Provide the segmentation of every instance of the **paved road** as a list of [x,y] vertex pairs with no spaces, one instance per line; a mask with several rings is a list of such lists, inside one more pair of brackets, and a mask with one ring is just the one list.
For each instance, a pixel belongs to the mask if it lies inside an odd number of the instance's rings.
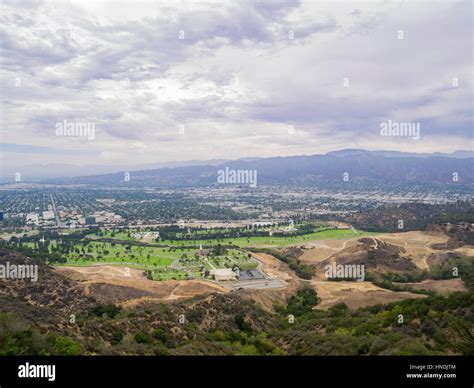
[[61,223],[59,215],[57,211],[55,202],[52,193],[50,193],[50,197],[54,214],[55,214],[55,217],[57,224],[58,227],[61,228]]
[[241,288],[244,289],[274,289],[285,288],[286,284],[282,281],[277,279],[259,279],[257,280],[245,280],[228,282],[224,282],[218,283],[222,286],[230,290],[237,290]]
[[213,270],[216,270],[216,267],[212,264],[210,260],[207,260],[207,262],[209,265],[210,266],[211,266]]

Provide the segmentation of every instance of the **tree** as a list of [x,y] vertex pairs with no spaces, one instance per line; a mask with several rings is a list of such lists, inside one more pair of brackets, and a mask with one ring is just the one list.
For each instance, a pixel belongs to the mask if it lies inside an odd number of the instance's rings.
[[307,287],[298,290],[296,294],[289,298],[287,308],[287,313],[292,314],[296,316],[300,316],[312,311],[313,306],[315,306],[319,301],[316,291],[311,288]]
[[67,355],[65,356],[79,355],[80,353],[80,347],[79,343],[78,343],[69,337],[59,336],[55,338],[54,345],[54,353],[57,355]]
[[234,321],[237,326],[239,329],[240,330],[249,333],[253,330],[248,322],[246,322],[244,315],[241,313],[240,313],[235,316]]

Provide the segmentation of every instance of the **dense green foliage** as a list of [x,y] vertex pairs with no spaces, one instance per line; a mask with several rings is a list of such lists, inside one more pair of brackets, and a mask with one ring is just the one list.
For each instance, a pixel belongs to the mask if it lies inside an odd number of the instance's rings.
[[20,319],[12,313],[0,313],[0,355],[80,355],[80,344],[75,340],[66,336],[49,333],[44,333],[36,327],[29,325],[24,321]]
[[[144,354],[155,355],[177,354],[302,355],[404,355],[474,354],[474,296],[474,292],[454,293],[445,298],[435,295],[420,299],[410,299],[386,305],[377,305],[350,311],[342,302],[327,310],[313,309],[318,300],[315,290],[304,288],[288,299],[287,306],[278,306],[275,314],[262,310],[251,301],[244,301],[234,297],[215,295],[212,302],[197,299],[186,309],[186,322],[179,325],[177,317],[184,306],[162,305],[152,305],[123,311],[111,317],[97,316],[100,312],[114,310],[110,307],[93,309],[98,313],[82,317],[78,323],[78,332],[70,330],[67,335],[58,331],[57,327],[51,328],[49,333],[45,334],[11,314],[0,314],[0,354]],[[288,313],[295,316],[294,322],[288,321]]]
[[[396,291],[402,291],[408,288],[401,284],[393,284],[396,283],[417,283],[427,279],[440,280],[446,280],[458,276],[462,279],[465,285],[470,291],[474,291],[474,258],[469,257],[458,259],[453,259],[447,260],[441,264],[430,268],[430,270],[419,270],[406,273],[381,273],[369,272],[366,276],[366,280],[371,282],[380,287]],[[409,289],[418,293],[433,294],[433,292],[422,290],[417,290],[415,285],[411,285]],[[457,272],[457,276],[452,273],[455,268]]]
[[297,290],[296,294],[290,297],[287,302],[287,306],[280,306],[276,305],[275,309],[283,315],[292,315],[296,317],[302,316],[307,313],[311,312],[313,308],[319,301],[315,290],[309,287],[308,287]]
[[100,304],[94,307],[91,312],[95,315],[99,317],[114,318],[121,310],[121,308],[115,305],[111,304],[104,305]]
[[388,204],[355,212],[340,218],[342,220],[351,224],[355,227],[369,231],[384,232],[399,232],[398,225],[398,220],[404,220],[404,231],[415,230],[424,230],[431,224],[446,222],[455,223],[462,221],[471,223],[474,222],[474,204],[471,202],[465,202],[459,201],[455,203],[437,204],[411,203],[403,203],[398,205]]
[[294,325],[288,325],[272,334],[272,338],[279,338],[290,354],[305,354],[328,355],[342,354],[351,355],[363,354],[372,355],[389,355],[439,354],[454,353],[471,354],[474,350],[473,331],[474,315],[474,293],[455,293],[447,297],[433,296],[421,299],[411,299],[387,305],[378,305],[351,311],[343,304],[336,305],[327,311],[314,310],[298,318]]

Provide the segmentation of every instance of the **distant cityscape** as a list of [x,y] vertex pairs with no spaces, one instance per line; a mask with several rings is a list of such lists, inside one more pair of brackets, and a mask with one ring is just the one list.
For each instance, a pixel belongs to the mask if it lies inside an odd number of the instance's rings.
[[[231,221],[247,219],[273,221],[287,220],[292,217],[300,218],[333,215],[343,216],[349,213],[383,204],[417,203],[432,204],[444,204],[471,200],[473,195],[468,190],[446,189],[438,187],[387,187],[374,190],[328,190],[305,188],[261,186],[255,189],[234,187],[223,190],[215,187],[197,188],[190,188],[175,195],[169,190],[149,189],[144,192],[140,190],[118,188],[105,190],[101,188],[77,189],[66,187],[35,188],[28,190],[17,190],[10,184],[8,188],[0,188],[2,212],[5,225],[40,227],[78,228],[91,225],[111,226],[118,225],[140,225],[176,222],[180,219],[184,219],[188,222],[201,221]],[[216,212],[217,206],[222,212]]]

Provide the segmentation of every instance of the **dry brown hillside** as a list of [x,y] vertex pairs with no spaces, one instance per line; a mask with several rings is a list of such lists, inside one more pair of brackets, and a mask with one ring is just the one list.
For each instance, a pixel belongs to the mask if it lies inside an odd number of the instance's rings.
[[330,263],[343,264],[355,264],[364,265],[366,269],[374,271],[390,271],[395,272],[400,271],[402,272],[414,270],[417,268],[410,258],[405,256],[406,250],[402,247],[391,244],[374,237],[360,238],[356,245],[347,247],[332,255],[327,259],[318,264],[322,267]]

